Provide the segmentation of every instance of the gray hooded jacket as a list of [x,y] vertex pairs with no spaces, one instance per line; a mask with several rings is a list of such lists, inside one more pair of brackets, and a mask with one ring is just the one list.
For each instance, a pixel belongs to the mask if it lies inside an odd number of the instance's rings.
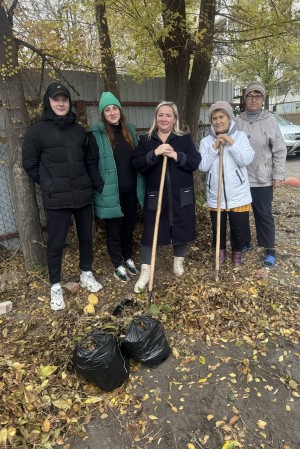
[[274,116],[269,110],[263,110],[256,121],[250,121],[245,111],[239,116],[234,118],[239,130],[245,132],[255,153],[254,160],[247,167],[249,182],[251,187],[260,187],[271,186],[273,180],[283,180],[285,176],[285,166],[287,150],[284,139],[278,126]]

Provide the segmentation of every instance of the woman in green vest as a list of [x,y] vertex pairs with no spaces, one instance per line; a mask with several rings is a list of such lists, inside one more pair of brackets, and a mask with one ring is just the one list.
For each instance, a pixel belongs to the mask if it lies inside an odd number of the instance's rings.
[[134,168],[131,161],[132,154],[137,144],[137,139],[134,125],[127,123],[119,100],[110,92],[103,92],[99,105],[101,120],[88,131],[90,151],[99,158],[98,167],[99,172],[92,175],[93,184],[96,188],[100,176],[104,183],[103,191],[99,181],[99,189],[94,190],[94,203],[95,215],[105,221],[106,231],[106,240],[108,252],[114,267],[114,276],[123,283],[130,280],[129,274],[135,276],[138,272],[132,259],[133,239],[133,232],[135,226],[138,200],[142,206],[143,198],[143,181]]

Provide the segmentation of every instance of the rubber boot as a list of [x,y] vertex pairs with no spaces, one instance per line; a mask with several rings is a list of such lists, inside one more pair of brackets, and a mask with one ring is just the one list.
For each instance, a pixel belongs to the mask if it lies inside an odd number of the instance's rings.
[[240,251],[232,251],[232,261],[235,267],[236,266],[240,266],[242,263],[242,252]]
[[184,273],[184,266],[183,268],[184,257],[182,257],[174,256],[174,264],[173,268],[174,270],[174,274],[178,277],[182,276]]
[[221,266],[224,262],[226,259],[226,249],[220,249],[219,254],[219,265]]
[[148,284],[150,279],[150,265],[146,264],[142,264],[141,266],[141,270],[139,278],[134,287],[134,291],[135,293],[139,293],[143,291]]

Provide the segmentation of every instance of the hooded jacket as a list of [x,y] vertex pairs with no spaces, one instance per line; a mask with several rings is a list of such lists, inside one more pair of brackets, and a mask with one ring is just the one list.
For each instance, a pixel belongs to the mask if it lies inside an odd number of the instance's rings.
[[76,123],[76,116],[70,109],[67,115],[62,117],[55,115],[50,105],[49,96],[49,86],[43,98],[44,107],[41,120],[29,128],[25,135],[23,145],[23,166],[28,174],[40,187],[42,194],[44,209],[79,208],[91,203],[93,187],[87,168],[87,134],[83,127]]
[[[252,203],[252,201],[246,166],[254,159],[254,152],[245,133],[237,130],[234,122],[232,120],[228,134],[234,141],[233,145],[225,145],[223,155],[223,177],[222,184],[221,209],[230,209]],[[200,147],[200,152],[202,159],[199,168],[202,172],[207,172],[206,190],[208,207],[217,208],[218,192],[219,166],[219,151],[215,151],[212,146],[216,140],[213,128],[211,128],[211,134],[201,140]]]
[[247,166],[250,185],[252,187],[260,187],[271,186],[273,180],[283,180],[285,176],[285,166],[287,150],[284,139],[273,114],[267,110],[263,110],[256,121],[251,121],[245,112],[235,118],[238,128],[245,132],[255,152],[255,156],[253,162]]

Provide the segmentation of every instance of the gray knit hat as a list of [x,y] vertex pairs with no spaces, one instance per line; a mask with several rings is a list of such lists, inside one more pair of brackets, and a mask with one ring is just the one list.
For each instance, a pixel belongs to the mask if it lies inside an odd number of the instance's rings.
[[210,123],[211,121],[213,112],[217,111],[218,110],[222,110],[229,116],[230,120],[233,120],[234,116],[233,114],[233,110],[231,106],[228,102],[224,101],[217,101],[217,102],[211,105],[208,112]]
[[265,100],[266,94],[266,90],[264,85],[259,81],[251,81],[253,82],[249,83],[245,91],[244,97],[246,100],[247,95],[251,92],[253,91],[257,91],[261,93]]

